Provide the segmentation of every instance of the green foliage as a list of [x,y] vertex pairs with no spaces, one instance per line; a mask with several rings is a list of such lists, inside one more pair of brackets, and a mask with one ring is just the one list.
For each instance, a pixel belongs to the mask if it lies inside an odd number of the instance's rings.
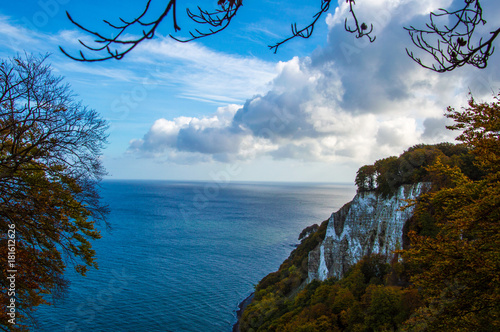
[[313,250],[325,237],[328,220],[325,220],[319,227],[316,232],[303,239],[301,244],[291,253],[288,259],[283,262],[278,271],[270,274],[262,279],[256,288],[255,297],[258,300],[265,294],[273,292],[281,296],[287,296],[305,281],[308,275],[308,267],[307,265],[309,252]]
[[386,263],[386,257],[378,254],[374,254],[366,257],[358,263],[360,265],[362,274],[365,278],[365,284],[382,284],[386,275],[389,270],[389,264]]
[[365,191],[374,190],[386,197],[392,195],[398,187],[404,184],[413,184],[419,182],[432,182],[432,177],[428,172],[427,168],[439,160],[447,165],[456,166],[463,170],[466,174],[473,178],[478,178],[482,176],[482,172],[474,164],[474,156],[469,153],[469,148],[463,144],[441,143],[434,145],[419,144],[409,148],[398,157],[394,156],[378,160],[372,165],[367,165],[363,166],[358,170],[355,182],[359,192]]
[[304,229],[303,229],[298,238],[299,240],[300,241],[301,241],[306,238],[311,234],[315,232],[319,229],[319,226],[316,224],[312,224],[314,225],[309,226]]
[[368,328],[377,331],[395,331],[401,323],[405,320],[404,312],[401,312],[401,304],[402,294],[401,290],[395,287],[378,285],[370,285],[367,288],[363,298],[366,309],[365,323]]
[[358,191],[361,192],[366,191],[370,191],[375,189],[375,183],[377,174],[376,171],[377,171],[375,166],[373,165],[366,165],[362,167],[357,171],[357,175],[355,179],[355,183],[358,188]]
[[339,281],[332,279],[323,282],[313,281],[309,284],[292,299],[280,296],[272,292],[261,294],[260,300],[255,300],[245,311],[240,326],[242,331],[322,331],[373,331],[396,330],[416,309],[420,303],[417,292],[399,287],[388,285],[385,281],[390,269],[381,255],[366,256],[350,269],[346,277]]

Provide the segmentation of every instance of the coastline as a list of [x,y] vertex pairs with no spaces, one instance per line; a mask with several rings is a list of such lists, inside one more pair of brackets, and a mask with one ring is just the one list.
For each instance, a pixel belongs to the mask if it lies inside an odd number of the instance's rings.
[[246,307],[252,302],[254,295],[254,293],[251,293],[250,295],[241,302],[239,303],[237,312],[236,313],[237,317],[237,321],[233,326],[232,332],[240,332],[239,325],[240,319]]

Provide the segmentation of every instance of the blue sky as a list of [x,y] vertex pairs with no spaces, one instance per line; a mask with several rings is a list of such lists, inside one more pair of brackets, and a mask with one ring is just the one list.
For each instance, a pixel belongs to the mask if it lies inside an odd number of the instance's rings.
[[[490,99],[500,88],[498,53],[494,54],[487,69],[463,68],[444,74],[433,73],[418,66],[406,55],[405,48],[413,47],[403,26],[426,24],[429,10],[454,5],[452,0],[375,0],[357,3],[360,20],[374,23],[377,39],[373,45],[357,39],[343,30],[346,7],[345,0],[339,0],[319,23],[312,38],[308,40],[294,40],[282,46],[275,55],[266,46],[289,35],[291,22],[305,23],[315,12],[315,1],[305,7],[301,1],[246,1],[230,27],[219,35],[185,44],[178,43],[166,36],[173,32],[170,17],[164,21],[157,37],[139,46],[122,60],[80,64],[60,54],[59,45],[74,54],[79,50],[78,39],[89,40],[87,36],[70,23],[64,11],[88,28],[102,29],[101,18],[116,22],[119,17],[130,18],[142,9],[145,1],[89,0],[42,0],[38,1],[7,2],[0,7],[1,59],[24,52],[49,53],[54,72],[65,77],[83,103],[99,111],[110,123],[110,143],[102,158],[111,178],[193,180],[212,180],[223,177],[230,180],[277,181],[352,182],[358,167],[390,155],[397,155],[413,144],[452,141],[455,135],[444,128],[446,122],[442,114],[447,106],[462,107],[470,90],[477,99]],[[500,25],[500,4],[494,0],[484,0],[482,4],[490,30]],[[179,3],[179,22],[182,28],[179,37],[186,36],[191,25],[184,15],[185,8]],[[160,7],[166,1],[153,1],[154,8]]]

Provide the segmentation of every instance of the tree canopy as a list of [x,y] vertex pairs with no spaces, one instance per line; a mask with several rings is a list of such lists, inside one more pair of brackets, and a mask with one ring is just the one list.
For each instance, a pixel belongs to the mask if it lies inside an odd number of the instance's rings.
[[411,246],[404,254],[404,258],[413,268],[412,281],[417,288],[421,290],[425,304],[408,323],[409,327],[430,330],[491,331],[500,329],[500,158],[500,94],[493,103],[478,103],[471,97],[468,107],[462,111],[449,108],[446,116],[455,120],[455,124],[449,129],[462,131],[457,139],[471,147],[471,152],[475,157],[475,165],[483,171],[484,175],[478,179],[472,179],[459,168],[445,165],[439,161],[427,169],[439,180],[434,190],[423,196],[416,213],[417,219],[432,211],[431,215],[439,230],[436,236],[430,236],[419,234],[415,231],[410,232]]
[[402,153],[399,157],[393,156],[378,160],[372,165],[365,165],[359,168],[355,179],[355,183],[359,192],[372,190],[384,195],[391,195],[400,185],[407,184],[412,184],[420,182],[431,182],[435,181],[434,175],[429,173],[427,167],[433,165],[438,159],[443,163],[450,166],[455,166],[462,170],[466,175],[473,179],[477,179],[481,177],[483,173],[474,163],[475,157],[469,153],[471,149],[465,144],[440,143],[435,145],[419,144],[411,147]]
[[[74,60],[91,62],[112,59],[121,59],[143,41],[154,38],[164,20],[171,17],[173,30],[169,35],[174,39],[181,42],[187,42],[219,33],[227,28],[243,7],[243,0],[218,0],[215,8],[208,10],[205,2],[194,10],[186,9],[187,16],[198,26],[185,38],[175,36],[181,28],[178,23],[178,0],[168,0],[162,10],[154,11],[151,5],[152,0],[148,0],[143,10],[131,19],[118,18],[119,23],[113,23],[108,20],[104,20],[111,32],[103,32],[90,30],[67,14],[70,21],[83,31],[95,38],[95,44],[91,45],[79,40],[85,51],[91,51],[94,55],[88,55],[81,50],[78,55],[72,55],[61,48],[62,52]],[[428,64],[412,51],[407,49],[408,55],[421,66],[437,72],[447,72],[467,64],[479,68],[485,68],[494,50],[493,43],[500,33],[500,27],[488,27],[489,35],[477,31],[487,23],[483,16],[483,9],[479,0],[463,0],[461,6],[430,12],[429,21],[425,27],[405,27],[414,45],[424,53],[430,55],[433,62]],[[320,18],[330,11],[332,0],[318,0],[318,10],[312,17],[309,24],[301,27],[295,23],[291,24],[291,35],[268,46],[276,53],[280,46],[294,38],[310,38]],[[353,34],[357,38],[367,38],[371,43],[376,41],[376,33],[373,24],[363,22],[356,14],[357,5],[355,0],[346,0],[349,10],[344,25],[346,31]]]
[[50,295],[57,297],[65,288],[64,272],[68,264],[74,266],[77,272],[84,275],[88,267],[97,267],[90,241],[101,237],[94,223],[105,223],[107,207],[101,204],[97,186],[105,172],[101,164],[100,153],[106,142],[107,123],[95,111],[77,102],[69,86],[63,83],[62,78],[53,75],[45,57],[26,55],[1,61],[0,69],[0,259],[2,267],[0,275],[2,309],[0,313],[0,327],[4,330],[23,330],[23,326],[36,306],[52,302]]

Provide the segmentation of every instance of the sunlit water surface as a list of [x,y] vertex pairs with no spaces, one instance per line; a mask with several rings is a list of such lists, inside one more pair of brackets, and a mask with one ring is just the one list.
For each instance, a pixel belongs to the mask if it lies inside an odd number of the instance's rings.
[[71,283],[68,294],[54,306],[39,309],[36,315],[39,325],[33,331],[55,332],[60,331],[190,331],[217,332],[230,331],[236,319],[235,311],[239,302],[251,293],[255,284],[264,276],[276,270],[298,242],[297,237],[303,228],[326,219],[354,196],[355,186],[338,184],[298,184],[240,183],[144,181],[105,181],[102,186],[102,196],[111,209],[109,220],[113,230],[102,232],[102,238],[93,244],[98,259],[99,269],[90,271],[85,278],[77,275],[70,268],[67,275]]

